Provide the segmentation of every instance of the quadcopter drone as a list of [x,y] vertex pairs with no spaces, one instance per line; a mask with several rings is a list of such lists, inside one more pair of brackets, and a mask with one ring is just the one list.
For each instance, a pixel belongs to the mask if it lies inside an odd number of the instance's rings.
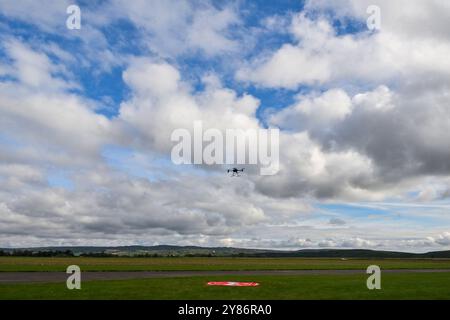
[[240,169],[234,168],[232,169],[228,169],[227,172],[230,173],[231,171],[232,175],[231,173],[232,178],[234,176],[238,177],[240,176],[239,172],[243,172],[242,173],[244,172],[244,168]]

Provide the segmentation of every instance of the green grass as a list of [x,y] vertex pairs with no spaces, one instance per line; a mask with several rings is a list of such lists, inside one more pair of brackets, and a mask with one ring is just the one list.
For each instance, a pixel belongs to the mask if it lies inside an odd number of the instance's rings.
[[85,257],[69,258],[5,257],[0,257],[0,272],[13,271],[65,271],[68,265],[79,265],[82,271],[150,271],[154,270],[161,271],[184,270],[298,270],[321,269],[365,269],[372,264],[378,265],[383,269],[450,269],[450,259],[350,259],[346,260],[336,259],[283,258],[89,258]]
[[[166,299],[330,299],[450,299],[450,278],[448,274],[442,273],[400,273],[382,275],[382,290],[367,290],[366,285],[366,275],[330,275],[286,276],[223,276],[178,278],[102,281],[82,282],[82,290],[67,290],[64,283],[40,284],[0,284],[0,299]],[[259,281],[260,287],[210,287],[206,285],[207,281]]]

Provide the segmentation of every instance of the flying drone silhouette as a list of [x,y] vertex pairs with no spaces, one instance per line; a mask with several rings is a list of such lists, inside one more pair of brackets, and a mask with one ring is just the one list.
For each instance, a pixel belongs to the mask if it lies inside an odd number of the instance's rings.
[[230,172],[232,173],[231,176],[238,176],[236,177],[240,176],[239,173],[240,172],[244,173],[242,172],[244,172],[244,168],[240,169],[236,168],[231,168],[233,169],[228,169],[227,172],[230,173]]

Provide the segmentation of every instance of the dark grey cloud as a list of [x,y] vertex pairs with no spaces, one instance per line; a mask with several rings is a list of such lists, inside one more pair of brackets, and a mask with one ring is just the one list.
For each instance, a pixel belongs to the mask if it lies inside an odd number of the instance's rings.
[[331,225],[341,226],[346,224],[346,223],[343,219],[337,218],[333,218],[331,219],[330,219],[328,223]]
[[413,93],[401,93],[396,96],[393,102],[393,108],[385,111],[356,107],[352,114],[336,125],[332,133],[323,140],[324,145],[342,149],[351,148],[369,156],[376,164],[380,172],[380,180],[388,182],[397,181],[403,177],[408,177],[420,175],[450,175],[450,169],[450,111],[450,86],[444,91],[427,90],[420,95]]

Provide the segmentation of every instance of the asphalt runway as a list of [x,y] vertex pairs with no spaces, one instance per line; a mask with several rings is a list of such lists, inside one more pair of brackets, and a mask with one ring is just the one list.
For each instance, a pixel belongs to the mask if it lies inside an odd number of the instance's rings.
[[[122,271],[114,272],[82,272],[81,277],[82,281],[102,280],[116,280],[135,279],[158,278],[189,277],[196,276],[209,276],[213,277],[226,276],[257,276],[261,275],[282,276],[323,275],[341,275],[366,274],[366,270],[261,270],[257,271],[146,271],[126,272]],[[63,272],[0,272],[0,284],[15,283],[27,283],[40,282],[44,283],[57,282],[65,282],[69,275]],[[382,269],[382,273],[450,273],[450,269],[397,269],[393,270]]]

